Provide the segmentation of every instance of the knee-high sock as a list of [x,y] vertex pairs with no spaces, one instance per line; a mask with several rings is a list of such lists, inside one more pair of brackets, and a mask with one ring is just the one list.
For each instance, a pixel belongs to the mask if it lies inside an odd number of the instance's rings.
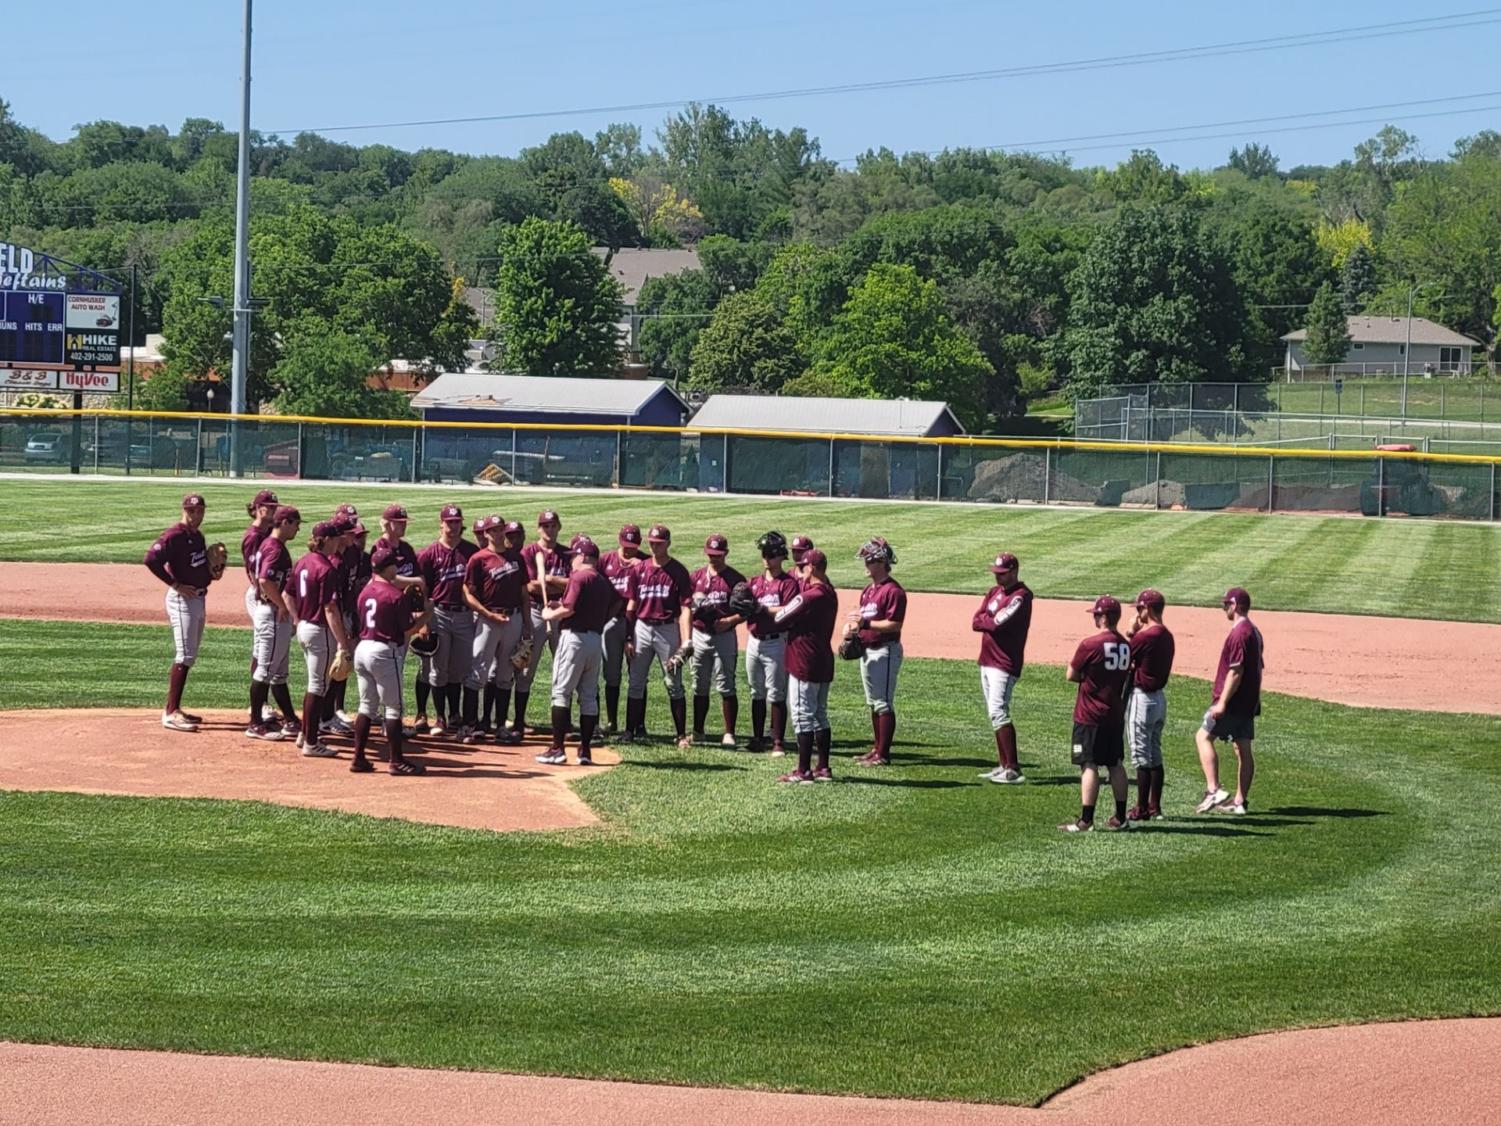
[[463,683],[451,682],[446,688],[448,709],[447,713],[450,718],[450,723],[455,725],[470,722],[466,719],[461,719],[465,714],[462,709],[463,691]]
[[767,701],[752,699],[751,712],[753,736],[758,741],[763,739],[765,734],[767,714]]
[[669,700],[670,709],[677,737],[681,739],[686,733],[687,700],[681,697]]
[[293,705],[289,687],[284,683],[271,686],[271,692],[279,708],[286,719],[296,722],[297,716]]
[[725,732],[733,735],[736,730],[738,718],[739,704],[737,695],[721,696],[722,714]]
[[1151,808],[1160,809],[1162,801],[1165,771],[1164,766],[1160,765],[1152,768],[1152,776],[1150,784],[1150,799],[1148,803]]
[[305,693],[303,698],[302,733],[305,745],[317,745],[319,741],[319,724],[322,713],[322,698],[312,693]]
[[252,725],[261,725],[264,721],[264,709],[269,695],[270,685],[260,681],[252,681],[250,689],[250,718]]
[[896,726],[896,716],[894,712],[889,711],[876,714],[876,728],[877,732],[876,751],[879,757],[883,759],[889,759]]
[[428,703],[431,691],[431,687],[426,679],[419,676],[415,683],[416,710],[419,716],[427,717],[428,712]]
[[329,690],[320,698],[320,717],[322,721],[330,721],[334,719],[337,708],[337,690],[346,682],[334,682],[329,685]]
[[570,728],[570,708],[566,706],[552,706],[551,711],[552,737],[552,749],[556,751],[562,751]]
[[344,710],[347,696],[347,690],[349,681],[347,680],[335,682],[332,686],[332,690],[330,696],[333,702],[335,711]]
[[355,761],[364,761],[366,757],[366,749],[372,725],[372,719],[362,713],[356,716],[353,726],[354,734],[354,751],[353,756]]
[[480,726],[487,729],[491,726],[497,698],[498,689],[493,681],[487,681],[483,688],[482,697],[482,710],[480,720]]
[[525,720],[529,697],[529,692],[516,691],[515,696],[515,712],[514,731],[525,734]]
[[796,737],[798,752],[798,771],[805,773],[810,773],[812,768],[812,759],[814,739],[814,732],[798,732]]
[[596,731],[598,715],[581,715],[579,724],[580,738],[579,757],[584,758],[590,756],[592,748],[592,740]]
[[647,702],[649,695],[649,691],[644,688],[639,704],[638,726],[635,730],[644,733],[646,729],[645,723],[647,712]]
[[473,729],[478,725],[479,690],[466,687],[462,687],[462,714],[464,726]]
[[644,724],[645,706],[645,700],[627,696],[626,704],[626,712],[625,729],[634,736]]
[[190,666],[179,663],[173,663],[169,677],[169,686],[165,709],[166,715],[171,715],[180,709],[182,696],[189,672]]
[[385,719],[384,728],[389,749],[390,761],[394,763],[402,761],[403,757],[403,746],[402,723],[400,719]]
[[611,729],[618,729],[620,685],[607,685],[604,689],[607,721]]
[[870,709],[870,715],[873,735],[872,752],[879,750],[881,725],[879,715],[874,709]]
[[829,766],[831,743],[831,729],[826,728],[818,731],[815,739],[818,757],[817,768],[827,770]]
[[503,689],[496,687],[496,707],[494,723],[494,730],[498,737],[506,728],[506,722],[510,704],[511,692],[509,688]]
[[693,700],[693,733],[697,736],[703,736],[709,707],[709,696],[694,695]]
[[1019,770],[1019,762],[1014,724],[1007,724],[996,731],[997,744],[1002,758],[1002,766],[1007,769]]
[[784,744],[787,718],[787,708],[785,702],[770,703],[770,713],[772,733],[774,744],[779,747]]
[[1141,766],[1137,768],[1136,776],[1137,796],[1137,806],[1143,809],[1147,808],[1150,803],[1150,799],[1152,780],[1152,767]]

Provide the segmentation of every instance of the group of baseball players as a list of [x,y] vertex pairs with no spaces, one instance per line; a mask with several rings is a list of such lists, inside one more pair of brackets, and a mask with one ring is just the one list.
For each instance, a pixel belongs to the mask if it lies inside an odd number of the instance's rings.
[[[832,781],[828,700],[836,663],[837,595],[827,576],[827,557],[808,536],[766,532],[756,543],[763,567],[749,580],[728,563],[729,543],[720,533],[706,538],[703,566],[692,572],[674,556],[667,526],[625,524],[609,553],[580,533],[563,546],[559,513],[544,509],[530,543],[522,524],[489,514],[468,525],[458,504],[442,506],[435,540],[419,552],[407,541],[408,513],[399,503],[384,508],[374,546],[355,506],[344,504],[310,530],[306,552],[294,564],[290,548],[303,523],[299,512],[264,489],[246,506],[251,522],[241,541],[246,611],[253,627],[248,737],[271,741],[290,739],[308,757],[335,757],[330,735],[353,737],[353,772],[371,772],[367,742],[378,720],[384,731],[390,773],[411,776],[425,770],[405,753],[410,737],[446,735],[460,742],[520,743],[543,644],[552,652],[551,715],[543,764],[564,764],[577,700],[579,764],[591,766],[602,679],[607,730],[618,744],[644,739],[648,681],[659,666],[679,747],[705,741],[711,694],[720,696],[723,746],[738,747],[737,626],[748,627],[745,668],[752,699],[749,750],[785,755],[789,710],[798,762],[779,782]],[[1060,829],[1091,831],[1102,769],[1108,775],[1116,808],[1106,825],[1115,830],[1162,816],[1164,695],[1175,652],[1160,592],[1144,589],[1123,635],[1121,603],[1104,595],[1090,607],[1096,631],[1080,643],[1066,673],[1077,686],[1071,756],[1081,775],[1081,815]],[[1262,637],[1249,620],[1250,596],[1234,587],[1222,601],[1232,625],[1197,742],[1207,787],[1196,811],[1246,812],[1254,766],[1252,742],[1260,695]],[[854,763],[873,768],[890,764],[907,595],[892,574],[896,552],[878,536],[858,549],[870,580],[839,633],[837,655],[858,662],[872,729],[872,747]],[[167,586],[166,607],[176,646],[162,726],[196,732],[203,720],[181,710],[184,686],[202,640],[206,587],[223,572],[224,547],[203,542],[204,496],[192,492],[183,498],[182,515],[147,551],[146,566]],[[1010,702],[1022,669],[1033,601],[1014,554],[1002,552],[991,566],[994,582],[975,614],[982,691],[995,736],[997,766],[982,776],[1001,785],[1023,783]],[[293,635],[306,656],[307,684],[299,719],[286,681]],[[1219,786],[1216,740],[1232,741],[1240,768],[1234,795]],[[404,727],[402,691],[408,655],[415,656],[417,716]],[[1127,810],[1126,746],[1137,772],[1137,804]],[[360,689],[356,712],[344,711],[350,674]],[[683,672],[691,668],[694,695],[691,730]]]

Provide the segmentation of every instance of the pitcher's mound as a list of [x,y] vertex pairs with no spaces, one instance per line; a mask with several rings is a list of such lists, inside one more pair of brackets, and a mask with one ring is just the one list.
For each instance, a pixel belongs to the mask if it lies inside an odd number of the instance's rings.
[[[598,819],[566,783],[620,762],[610,750],[595,750],[596,767],[544,766],[533,761],[548,740],[532,737],[524,746],[502,747],[490,742],[465,746],[453,740],[424,737],[408,741],[407,753],[428,768],[425,777],[392,777],[377,757],[385,752],[384,739],[373,734],[368,749],[377,771],[359,775],[350,773],[351,739],[333,738],[340,757],[327,759],[303,758],[292,740],[273,743],[246,738],[244,712],[204,712],[205,725],[197,734],[162,729],[157,711],[93,709],[83,711],[0,711],[0,789],[251,800],[494,831],[547,830],[590,825]],[[577,744],[569,744],[570,763]]]

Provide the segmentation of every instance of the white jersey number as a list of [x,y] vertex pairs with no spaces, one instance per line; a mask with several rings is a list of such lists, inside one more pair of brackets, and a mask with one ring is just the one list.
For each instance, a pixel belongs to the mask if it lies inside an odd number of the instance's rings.
[[1104,657],[1104,668],[1108,671],[1121,671],[1127,669],[1130,664],[1130,649],[1128,644],[1120,643],[1105,643],[1103,647]]
[[376,599],[372,598],[365,601],[365,628],[372,630],[375,628],[375,617],[376,609],[378,604]]

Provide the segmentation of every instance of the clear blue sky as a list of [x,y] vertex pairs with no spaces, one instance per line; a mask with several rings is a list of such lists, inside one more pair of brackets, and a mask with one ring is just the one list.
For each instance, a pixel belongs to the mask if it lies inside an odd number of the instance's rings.
[[[578,0],[547,6],[448,0],[256,0],[253,125],[265,131],[574,108],[719,96],[1061,62],[1298,34],[1482,10],[1471,0],[1444,0],[1434,9],[1384,0],[1270,0],[1255,6],[1164,1],[1156,4],[863,0],[761,0],[759,4]],[[806,126],[835,160],[884,144],[898,151],[1128,134],[1121,138],[1037,146],[1071,151],[1080,164],[1114,163],[1143,141],[1180,167],[1213,167],[1239,142],[1261,139],[1279,155],[1283,167],[1341,160],[1378,122],[1287,132],[1270,123],[1208,130],[1236,136],[1184,140],[1173,127],[1501,91],[1493,63],[1501,22],[1466,28],[1148,65],[924,87],[731,103],[730,111],[780,127]],[[80,122],[103,118],[175,128],[188,116],[237,122],[240,10],[238,0],[149,0],[64,18],[55,5],[6,5],[7,67],[0,74],[0,92],[22,122],[61,140]],[[593,132],[613,120],[635,120],[650,138],[668,109],[327,134],[351,142],[508,154],[560,130]],[[1501,109],[1419,119],[1412,115],[1501,105],[1500,96],[1352,115],[1394,121],[1420,136],[1427,155],[1443,156],[1456,137],[1501,126]],[[101,82],[68,82],[70,72],[99,73]]]

